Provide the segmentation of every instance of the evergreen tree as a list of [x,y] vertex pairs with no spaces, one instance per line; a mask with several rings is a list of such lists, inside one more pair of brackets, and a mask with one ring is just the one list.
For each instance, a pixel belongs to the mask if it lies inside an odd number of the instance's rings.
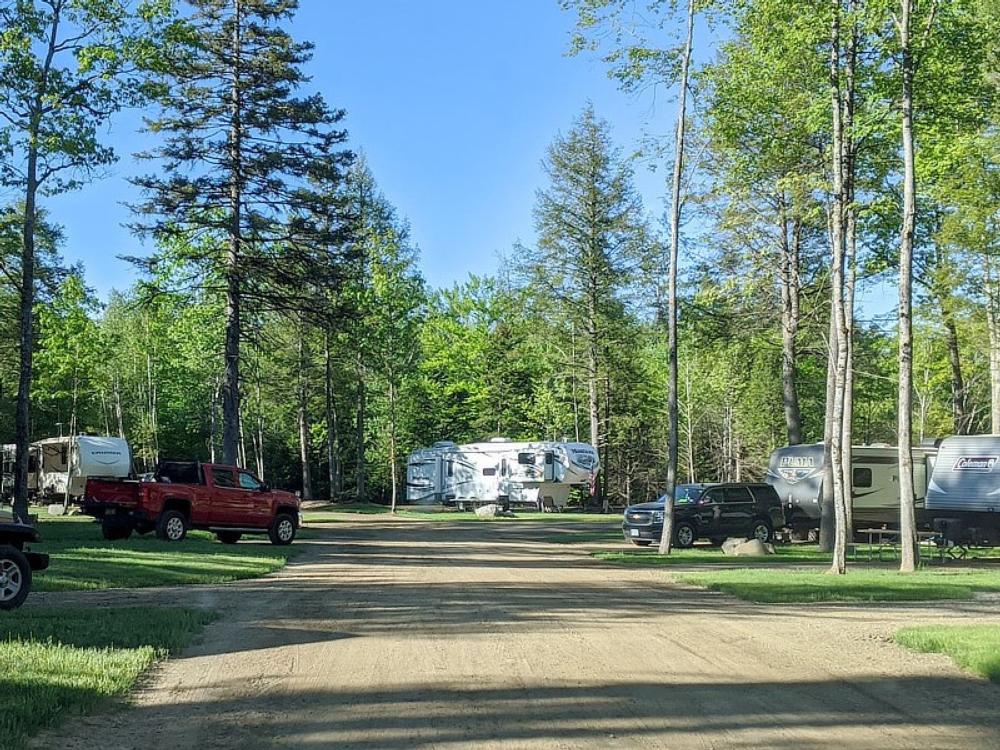
[[[213,283],[225,295],[224,371],[222,381],[222,454],[226,463],[237,463],[240,443],[240,365],[244,315],[248,312],[277,311],[294,315],[324,312],[324,290],[343,283],[345,229],[336,188],[352,154],[339,148],[347,134],[336,127],[344,112],[330,109],[320,95],[298,96],[299,89],[308,81],[301,68],[311,57],[312,45],[294,41],[283,28],[298,6],[292,0],[192,0],[183,38],[171,51],[166,78],[156,93],[162,112],[148,122],[148,130],[163,137],[162,145],[141,157],[159,160],[160,172],[136,179],[148,199],[135,207],[140,215],[137,228],[161,239],[194,236],[202,241],[188,245],[187,262],[197,271],[193,283]],[[157,253],[142,263],[154,269],[161,257]]]

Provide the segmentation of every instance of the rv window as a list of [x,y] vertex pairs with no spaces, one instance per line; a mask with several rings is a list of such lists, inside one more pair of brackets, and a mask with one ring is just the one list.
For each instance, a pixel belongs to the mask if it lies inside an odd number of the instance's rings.
[[29,473],[36,473],[38,470],[38,458],[36,454],[30,452],[28,459],[28,469]]
[[447,476],[449,477],[453,477],[454,473],[454,466],[452,461],[448,461],[447,466]]
[[214,486],[222,488],[235,488],[235,484],[232,471],[219,469],[213,469],[212,473]]
[[524,465],[534,465],[536,461],[535,453],[523,452],[518,454],[518,463]]
[[483,476],[495,476],[496,474],[496,469],[494,468],[484,468],[482,472]]
[[873,479],[872,469],[868,468],[853,468],[853,485],[857,488],[868,488],[872,487]]

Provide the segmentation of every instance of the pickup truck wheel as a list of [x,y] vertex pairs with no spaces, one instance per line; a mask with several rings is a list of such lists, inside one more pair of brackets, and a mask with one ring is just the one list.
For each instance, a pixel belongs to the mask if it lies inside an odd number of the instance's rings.
[[14,547],[5,545],[0,547],[0,610],[11,610],[20,606],[27,597],[31,587],[32,577],[31,567],[25,555]]
[[224,544],[235,544],[240,540],[242,535],[241,532],[235,531],[220,531],[215,533],[219,541]]
[[290,515],[282,513],[276,517],[269,530],[269,537],[271,542],[276,545],[287,545],[291,544],[295,537],[296,531],[295,521]]
[[177,510],[169,510],[162,513],[157,521],[156,532],[157,537],[162,540],[172,542],[177,542],[181,541],[185,538],[188,528],[187,518]]

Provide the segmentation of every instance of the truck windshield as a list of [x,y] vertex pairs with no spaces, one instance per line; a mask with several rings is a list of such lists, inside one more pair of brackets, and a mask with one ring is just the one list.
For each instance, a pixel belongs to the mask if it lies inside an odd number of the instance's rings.
[[702,494],[703,488],[691,485],[680,485],[676,488],[675,497],[675,504],[686,504],[696,502]]

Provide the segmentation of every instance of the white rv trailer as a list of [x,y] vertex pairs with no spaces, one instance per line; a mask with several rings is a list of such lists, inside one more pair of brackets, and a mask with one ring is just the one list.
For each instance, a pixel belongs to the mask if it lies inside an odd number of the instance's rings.
[[[88,477],[114,478],[125,478],[131,473],[131,453],[128,443],[123,438],[80,435],[45,439],[31,444],[29,456],[29,494],[37,499],[64,500],[82,497]],[[14,445],[3,446],[4,467],[3,472],[3,495],[10,497],[13,492]]]
[[566,505],[572,488],[587,489],[592,485],[599,468],[598,452],[589,444],[572,442],[513,442],[504,438],[495,438],[490,441],[460,445],[444,441],[414,452],[409,456],[407,475],[407,502],[419,504],[441,503],[462,508],[491,503],[540,508],[561,508]]
[[918,513],[918,519],[926,526],[941,533],[946,538],[957,543],[990,546],[1000,545],[1000,435],[973,435],[948,437],[940,443],[936,462],[930,478],[923,510]]
[[[826,457],[823,443],[780,448],[772,453],[765,481],[774,486],[785,507],[786,519],[789,527],[801,534],[819,528],[821,500]],[[854,526],[861,527],[899,524],[898,452],[896,447],[881,445],[863,445],[852,447],[852,476],[853,484],[852,503]],[[913,478],[918,510],[923,507],[929,479],[934,466],[937,448],[920,446],[913,448]]]

